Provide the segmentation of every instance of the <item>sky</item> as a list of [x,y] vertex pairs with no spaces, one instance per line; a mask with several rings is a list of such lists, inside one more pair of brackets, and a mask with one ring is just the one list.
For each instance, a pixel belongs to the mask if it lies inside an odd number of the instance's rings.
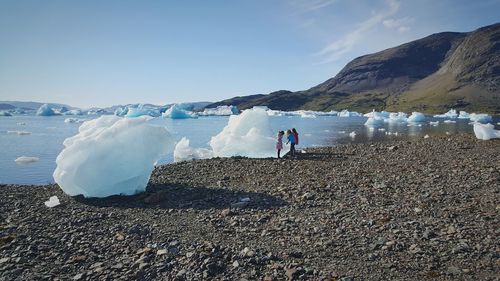
[[334,76],[352,59],[443,31],[471,31],[483,26],[500,22],[500,0],[272,0],[198,0],[142,1],[116,0],[0,0],[0,100],[57,102],[85,108],[95,106],[104,107],[118,104],[139,103],[166,104],[176,102],[215,101],[243,95],[264,94],[283,89],[295,91],[308,89]]

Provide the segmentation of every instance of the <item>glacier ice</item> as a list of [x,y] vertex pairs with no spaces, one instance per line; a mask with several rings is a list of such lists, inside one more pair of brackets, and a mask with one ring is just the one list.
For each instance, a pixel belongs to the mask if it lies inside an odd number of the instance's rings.
[[12,114],[6,111],[0,111],[0,116],[7,117],[13,116],[12,115]]
[[211,158],[213,155],[213,151],[209,149],[203,148],[194,148],[190,147],[189,140],[184,137],[176,144],[174,152],[174,161],[176,162],[183,161],[187,161],[197,159],[204,159]]
[[81,195],[88,197],[105,197],[113,195],[130,195],[144,191],[155,164],[162,156],[172,150],[174,142],[169,132],[163,127],[152,125],[148,122],[152,117],[124,118],[112,115],[105,115],[93,120],[84,122],[79,128],[79,133],[72,137],[68,138],[63,142],[64,148],[56,159],[57,166],[53,174],[54,179],[64,192],[70,196]]
[[82,123],[88,120],[89,119],[79,118],[67,118],[63,121],[66,123]]
[[223,106],[218,106],[215,108],[205,108],[203,112],[198,113],[198,115],[203,116],[226,116],[238,114],[240,112],[236,106],[230,105],[221,105]]
[[473,130],[475,134],[476,138],[483,140],[487,140],[495,138],[500,138],[500,130],[496,130],[494,129],[494,125],[489,123],[487,124],[483,124],[476,122],[473,126]]
[[354,139],[356,135],[356,132],[354,131],[350,133],[349,136]]
[[40,159],[37,157],[21,156],[14,160],[18,164],[27,164],[35,162],[36,162]]
[[60,202],[57,196],[51,196],[48,201],[45,201],[44,203],[47,207],[52,208],[57,206],[60,205]]
[[412,113],[408,118],[408,122],[425,122],[426,118],[425,115],[419,112],[412,112]]
[[196,148],[189,147],[189,140],[183,138],[176,146],[174,153],[174,158],[179,160],[200,159],[214,157],[223,157],[242,156],[256,158],[275,157],[275,140],[272,136],[273,134],[270,128],[270,122],[269,117],[265,109],[258,107],[245,110],[239,115],[231,115],[227,124],[220,133],[212,137],[209,143],[210,149]]
[[54,112],[55,111],[51,108],[50,108],[48,104],[44,104],[37,110],[36,115],[41,116],[52,116],[59,115],[58,113]]
[[65,115],[83,115],[83,114],[82,110],[78,109],[74,109],[66,111],[62,114]]
[[191,111],[193,107],[192,105],[186,104],[173,104],[169,109],[165,111],[162,115],[163,118],[179,119],[198,118],[197,114]]
[[448,123],[453,124],[451,123],[456,123],[456,121],[454,120],[446,120],[442,122],[444,123]]
[[434,121],[436,122],[431,121],[428,123],[432,126],[438,126],[439,125],[439,121]]
[[391,123],[403,123],[407,122],[407,114],[403,112],[400,112],[396,113],[390,113],[388,119],[386,119],[386,122]]

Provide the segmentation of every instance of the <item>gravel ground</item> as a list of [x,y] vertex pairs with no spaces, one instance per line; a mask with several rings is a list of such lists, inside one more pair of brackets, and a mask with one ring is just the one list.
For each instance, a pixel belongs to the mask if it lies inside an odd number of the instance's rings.
[[[203,160],[160,166],[153,172],[147,192],[135,196],[100,199],[71,198],[63,194],[56,185],[40,186],[0,185],[0,280],[344,280],[500,280],[499,238],[500,140],[480,141],[469,135],[458,135],[309,149],[296,159],[256,159],[236,158]],[[48,209],[43,203],[52,195],[58,195],[62,205]]]

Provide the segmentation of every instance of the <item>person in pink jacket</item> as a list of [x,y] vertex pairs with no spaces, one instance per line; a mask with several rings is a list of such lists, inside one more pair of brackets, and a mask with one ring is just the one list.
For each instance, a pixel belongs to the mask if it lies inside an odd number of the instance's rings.
[[276,150],[277,148],[277,158],[279,159],[280,157],[280,153],[283,148],[283,140],[284,131],[279,131],[277,135]]

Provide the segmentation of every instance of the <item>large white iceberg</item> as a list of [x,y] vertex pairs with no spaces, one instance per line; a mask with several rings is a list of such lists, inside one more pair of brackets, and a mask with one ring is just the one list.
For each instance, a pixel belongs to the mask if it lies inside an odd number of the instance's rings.
[[425,115],[419,112],[412,112],[412,113],[408,118],[408,122],[425,122],[426,120],[426,119]]
[[265,109],[259,108],[245,110],[239,115],[231,115],[227,124],[220,133],[210,139],[209,143],[210,149],[202,149],[190,148],[188,139],[183,139],[178,143],[174,152],[174,158],[181,160],[216,157],[224,157],[241,156],[257,158],[272,157],[275,155],[275,140],[271,131],[269,117]]
[[236,106],[230,105],[221,105],[223,106],[218,106],[215,108],[205,108],[203,112],[198,113],[198,115],[203,116],[226,116],[233,115],[241,113],[240,112]]
[[37,111],[36,115],[41,116],[51,116],[60,115],[54,111],[48,104],[43,104]]
[[485,124],[477,123],[478,122],[474,123],[473,128],[476,138],[483,140],[487,140],[495,138],[500,138],[500,130],[495,130],[493,124]]
[[81,194],[86,197],[106,197],[112,195],[131,195],[145,190],[148,180],[156,162],[173,148],[174,142],[170,134],[165,128],[149,124],[150,117],[124,118],[113,116],[102,116],[99,118],[84,122],[80,127],[77,135],[66,139],[63,143],[65,147],[56,159],[57,166],[53,174],[54,180],[68,195],[73,196]]
[[193,107],[188,104],[173,104],[169,109],[165,111],[162,115],[163,118],[179,119],[198,118],[197,114],[191,111]]

